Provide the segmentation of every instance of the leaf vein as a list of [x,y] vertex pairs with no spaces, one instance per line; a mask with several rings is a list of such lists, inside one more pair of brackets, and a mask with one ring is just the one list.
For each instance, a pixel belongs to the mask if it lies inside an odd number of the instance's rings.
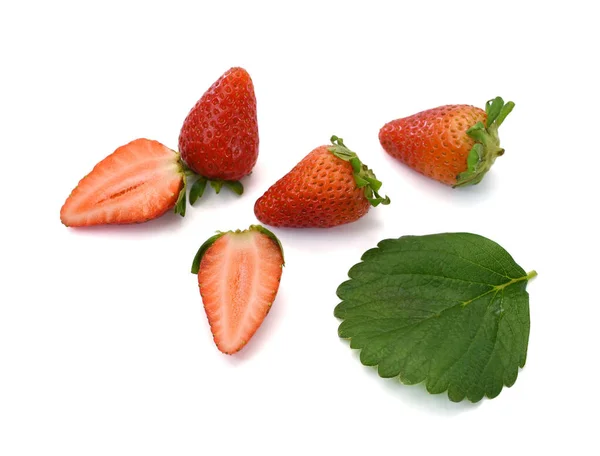
[[[485,244],[486,243],[481,243],[481,245],[475,245],[473,241],[471,240],[466,236],[462,236],[462,239],[469,243],[470,244],[475,246],[475,248],[484,250],[500,267],[501,268],[503,273],[502,275],[507,278],[511,279],[512,278],[507,275],[508,273],[505,268],[503,263],[499,261],[495,254],[489,250]],[[490,270],[492,269],[487,268]]]
[[[439,383],[439,378],[443,377],[444,373],[449,372],[457,363],[463,359],[469,351],[478,335],[484,325],[483,324],[485,320],[485,316],[487,315],[487,309],[486,312],[482,317],[476,332],[471,339],[468,346],[464,351],[462,355],[455,360],[450,366],[443,371],[442,376],[441,374],[436,382],[436,385],[438,381]],[[488,301],[488,306],[492,303],[495,298],[495,294],[489,302]],[[449,386],[450,384],[450,377],[449,379]],[[466,393],[469,391],[465,391],[465,395]],[[496,291],[496,295],[497,293],[499,291]]]
[[[487,362],[481,372],[482,376],[484,374],[492,359],[493,355],[496,351],[496,347],[500,338],[498,336],[500,322],[499,321],[497,330],[493,334],[494,339],[494,343],[489,353]],[[501,307],[504,300],[504,289],[498,290],[490,302],[491,304],[495,300],[498,292],[501,291],[501,300],[500,305]],[[502,378],[501,383],[502,383],[501,390],[504,385],[504,377],[503,379],[504,371],[504,364],[501,360],[501,369],[502,373],[501,378]],[[488,385],[484,385],[483,389],[486,396],[488,392],[486,386]]]
[[[446,251],[442,253],[444,253],[453,256],[473,265],[490,272],[505,278],[511,279],[512,278],[498,271],[492,269],[484,265],[471,260],[467,258],[462,256],[455,251]],[[405,252],[418,253],[427,252],[439,255],[441,251],[433,249],[424,248],[420,249],[402,249],[399,253],[407,253]],[[390,253],[398,253],[398,252],[388,251],[382,251],[383,254]],[[364,263],[366,262],[370,262],[373,260],[368,259],[362,262]]]

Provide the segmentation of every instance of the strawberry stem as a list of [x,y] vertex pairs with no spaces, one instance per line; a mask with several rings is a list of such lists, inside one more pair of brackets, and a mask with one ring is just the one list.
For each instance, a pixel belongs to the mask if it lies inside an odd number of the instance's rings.
[[527,274],[527,280],[531,280],[532,279],[538,275],[537,271],[533,270]]
[[330,138],[333,146],[329,147],[329,151],[339,158],[350,163],[353,169],[354,179],[358,188],[364,188],[365,197],[374,208],[380,204],[386,205],[390,204],[390,198],[387,196],[383,197],[378,193],[383,183],[377,179],[373,171],[361,162],[357,154],[346,147],[342,139],[334,135]]
[[466,133],[476,141],[468,155],[467,160],[467,170],[457,176],[457,181],[454,187],[458,187],[472,185],[479,183],[498,157],[503,155],[505,150],[500,147],[500,142],[498,134],[498,128],[513,109],[515,105],[512,101],[506,103],[500,96],[486,102],[486,124],[479,122],[469,128]]

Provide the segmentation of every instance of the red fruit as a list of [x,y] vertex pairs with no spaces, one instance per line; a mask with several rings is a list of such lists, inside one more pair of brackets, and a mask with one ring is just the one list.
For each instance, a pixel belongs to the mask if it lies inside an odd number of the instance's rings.
[[61,209],[60,216],[63,224],[74,227],[107,224],[124,224],[144,222],[160,216],[170,209],[176,207],[175,212],[185,215],[185,191],[184,172],[179,159],[179,154],[156,141],[145,139],[137,139],[116,149],[113,153],[98,163],[89,174],[85,176],[71,193]]
[[377,180],[373,172],[363,165],[357,155],[345,146],[341,138],[334,136],[331,139],[333,146],[320,146],[312,151],[287,174],[268,189],[266,193],[257,200],[254,208],[255,214],[260,221],[269,225],[285,227],[331,227],[355,221],[367,213],[371,205],[389,204],[390,200],[387,196],[383,199],[378,193],[382,183]]
[[476,184],[480,182],[492,165],[497,157],[503,154],[498,135],[498,128],[514,107],[514,102],[504,103],[502,98],[498,97],[487,102],[485,111],[469,105],[448,105],[421,112],[408,117],[395,120],[388,123],[380,130],[379,137],[382,147],[391,155],[415,170],[442,183],[456,187]]
[[179,150],[184,161],[196,173],[210,180],[223,181],[237,181],[251,172],[257,160],[259,142],[255,94],[253,84],[249,74],[242,68],[231,68],[218,79],[204,94],[192,109],[184,121],[179,138]]
[[252,225],[248,230],[220,233],[207,240],[201,247],[195,257],[192,267],[192,273],[197,274],[200,292],[215,343],[220,351],[227,354],[233,354],[245,346],[262,323],[269,311],[278,291],[284,263],[282,246],[275,235],[261,226]]

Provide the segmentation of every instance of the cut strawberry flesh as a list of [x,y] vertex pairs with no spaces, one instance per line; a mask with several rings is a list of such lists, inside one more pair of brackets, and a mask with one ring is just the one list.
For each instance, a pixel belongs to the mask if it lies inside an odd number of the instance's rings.
[[219,238],[206,252],[202,258],[198,275],[200,290],[205,309],[217,347],[224,353],[231,354],[241,349],[252,337],[268,313],[277,293],[282,272],[283,258],[280,247],[269,236],[253,231],[228,233]]
[[121,147],[96,165],[92,171],[80,181],[67,200],[61,210],[61,221],[68,226],[85,226],[105,224],[121,224],[142,222],[158,217],[174,206],[183,185],[183,171],[177,153],[156,141],[144,139],[137,139]]

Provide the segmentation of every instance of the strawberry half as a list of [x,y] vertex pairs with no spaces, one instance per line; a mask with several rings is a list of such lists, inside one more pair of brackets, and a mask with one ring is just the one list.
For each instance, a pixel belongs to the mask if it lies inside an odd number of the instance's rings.
[[200,293],[216,346],[223,353],[232,354],[243,348],[253,336],[267,315],[278,292],[284,262],[282,246],[275,235],[261,226],[253,225],[247,230],[222,232],[210,238],[200,247],[193,261],[192,273],[197,274]]
[[265,224],[283,227],[331,227],[356,221],[367,213],[370,207],[390,203],[390,198],[380,196],[378,192],[382,184],[371,170],[361,162],[357,155],[346,147],[341,139],[334,135],[331,139],[333,146],[320,146],[312,151],[287,174],[272,186],[256,201],[254,209],[256,217]]
[[505,103],[500,96],[486,103],[486,110],[468,105],[448,105],[424,111],[405,118],[398,119],[388,123],[380,130],[379,137],[381,145],[387,153],[424,175],[443,183],[455,187],[471,185],[479,183],[498,157],[504,153],[504,149],[500,147],[498,132],[499,127],[514,107],[513,101]]
[[202,177],[192,186],[190,201],[192,205],[202,194],[208,180],[218,193],[224,184],[240,195],[243,191],[243,186],[237,181],[250,173],[257,161],[259,144],[256,102],[253,83],[247,70],[235,66],[223,74],[203,95],[186,117],[179,135],[179,151],[187,166]]
[[145,139],[137,139],[116,149],[113,153],[98,163],[89,174],[85,176],[71,193],[62,207],[60,213],[61,220],[64,225],[74,227],[108,224],[120,224],[141,223],[160,216],[170,209],[175,208],[175,212],[183,216],[185,212],[185,172],[179,158],[179,154],[156,141]]

